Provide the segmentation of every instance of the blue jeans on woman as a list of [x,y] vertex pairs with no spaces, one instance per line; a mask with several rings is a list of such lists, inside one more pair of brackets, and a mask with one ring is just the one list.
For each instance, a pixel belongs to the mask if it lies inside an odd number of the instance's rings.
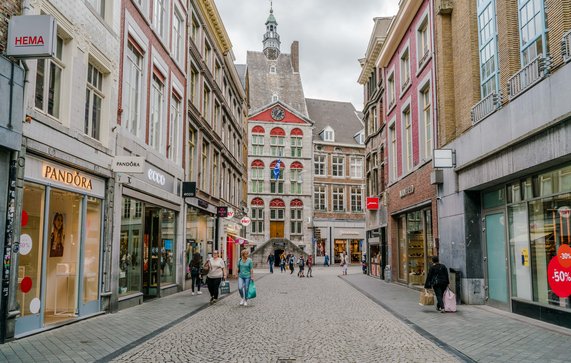
[[247,294],[249,287],[249,283],[250,285],[251,278],[245,278],[239,277],[238,282],[238,288],[240,295],[243,298],[241,299],[247,300]]

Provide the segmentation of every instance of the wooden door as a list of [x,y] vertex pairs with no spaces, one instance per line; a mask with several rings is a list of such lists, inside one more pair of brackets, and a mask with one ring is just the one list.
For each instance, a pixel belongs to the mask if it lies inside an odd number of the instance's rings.
[[274,221],[270,222],[270,238],[284,238],[284,222],[282,221]]

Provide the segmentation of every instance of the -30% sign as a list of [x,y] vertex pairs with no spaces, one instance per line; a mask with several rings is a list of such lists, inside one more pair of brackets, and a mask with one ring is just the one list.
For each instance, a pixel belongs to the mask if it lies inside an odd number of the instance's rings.
[[567,297],[571,294],[571,247],[568,245],[561,245],[556,256],[551,259],[548,266],[548,279],[551,290],[558,296],[562,298]]

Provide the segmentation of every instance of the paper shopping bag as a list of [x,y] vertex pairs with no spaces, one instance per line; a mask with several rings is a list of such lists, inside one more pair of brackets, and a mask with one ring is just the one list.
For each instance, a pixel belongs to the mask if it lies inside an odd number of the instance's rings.
[[424,290],[420,292],[419,303],[420,305],[429,306],[434,305],[434,295],[431,290],[425,289]]

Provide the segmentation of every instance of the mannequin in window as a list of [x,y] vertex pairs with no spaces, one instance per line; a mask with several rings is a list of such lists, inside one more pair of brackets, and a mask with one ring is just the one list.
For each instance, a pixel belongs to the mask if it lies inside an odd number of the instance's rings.
[[63,255],[65,237],[64,232],[64,227],[63,216],[60,212],[56,212],[53,219],[53,226],[52,231],[50,237],[50,252],[49,257],[62,257]]

